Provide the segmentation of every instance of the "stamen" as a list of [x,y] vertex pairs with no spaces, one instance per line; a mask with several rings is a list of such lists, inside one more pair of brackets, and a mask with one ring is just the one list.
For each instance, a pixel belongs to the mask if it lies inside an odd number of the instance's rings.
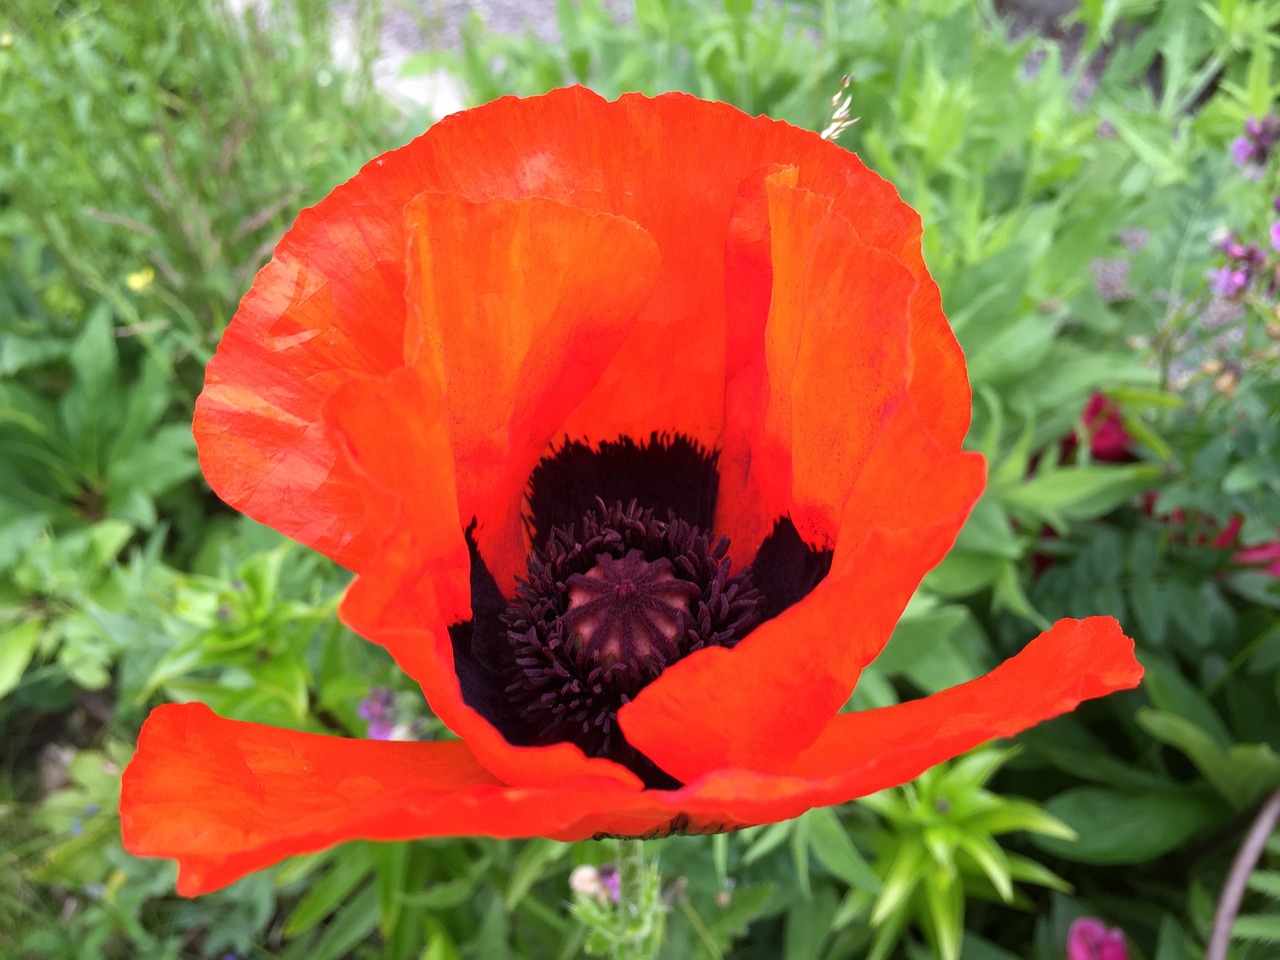
[[675,516],[662,521],[635,503],[608,508],[597,499],[596,508],[568,527],[553,527],[545,546],[530,553],[527,579],[518,582],[515,598],[502,617],[512,653],[513,667],[506,690],[526,724],[536,732],[535,743],[574,742],[589,755],[607,757],[631,767],[652,786],[675,784],[625,742],[617,725],[616,713],[669,665],[705,646],[732,647],[758,623],[762,597],[752,584],[749,566],[733,573],[725,537],[712,544],[708,535]]

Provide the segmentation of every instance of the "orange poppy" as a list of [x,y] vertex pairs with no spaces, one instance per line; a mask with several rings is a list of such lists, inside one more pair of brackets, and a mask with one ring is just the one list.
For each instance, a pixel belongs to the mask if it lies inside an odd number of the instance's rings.
[[859,713],[840,713],[864,666],[878,655],[921,577],[944,556],[985,483],[982,457],[961,451],[971,404],[964,363],[920,254],[920,220],[889,185],[842,148],[785,124],[679,94],[606,101],[581,88],[530,99],[507,98],[445,119],[411,144],[378,158],[297,220],[247,294],[210,365],[194,422],[202,466],[211,486],[231,505],[355,571],[339,614],[356,632],[388,650],[459,740],[413,744],[342,739],[222,719],[199,703],[160,706],[147,720],[123,783],[122,830],[129,851],[178,860],[180,893],[208,892],[280,859],[356,838],[383,840],[466,834],[562,838],[716,831],[774,821],[904,782],[937,762],[1139,681],[1131,643],[1111,618],[1062,621],[987,676],[918,701]]

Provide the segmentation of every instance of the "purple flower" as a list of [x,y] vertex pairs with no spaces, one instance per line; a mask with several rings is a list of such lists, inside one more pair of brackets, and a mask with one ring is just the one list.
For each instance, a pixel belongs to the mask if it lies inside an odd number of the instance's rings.
[[604,895],[614,902],[620,902],[620,871],[613,863],[605,863],[598,869],[598,876]]
[[1074,921],[1069,929],[1067,941],[1067,960],[1130,960],[1122,930],[1109,928],[1099,919],[1092,917],[1083,917]]
[[376,721],[389,719],[394,716],[394,692],[388,688],[372,688],[366,698],[361,701],[358,708],[360,718],[366,721]]
[[381,740],[392,739],[396,727],[395,696],[394,691],[388,688],[372,688],[367,697],[360,702],[358,710],[359,716],[368,723],[367,734],[370,739]]
[[1238,167],[1245,167],[1255,163],[1256,150],[1252,141],[1244,136],[1233,139],[1230,150],[1233,161]]
[[1272,149],[1280,140],[1280,119],[1273,115],[1269,115],[1260,120],[1252,117],[1246,120],[1244,136],[1236,138],[1232,143],[1230,148],[1233,161],[1242,168],[1247,177],[1256,178],[1261,172],[1261,168],[1266,164]]
[[1216,270],[1209,271],[1205,274],[1209,281],[1211,290],[1216,296],[1227,299],[1233,299],[1243,293],[1250,280],[1250,274],[1247,269],[1224,266]]
[[1272,224],[1270,231],[1270,238],[1272,249],[1280,253],[1280,221]]
[[1228,258],[1235,260],[1245,259],[1247,255],[1247,249],[1238,239],[1233,233],[1223,242],[1221,248]]

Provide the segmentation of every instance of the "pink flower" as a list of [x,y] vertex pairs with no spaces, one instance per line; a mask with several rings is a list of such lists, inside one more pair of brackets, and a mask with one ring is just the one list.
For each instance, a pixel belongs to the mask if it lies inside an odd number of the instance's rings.
[[1109,462],[1125,462],[1133,459],[1131,450],[1132,438],[1125,429],[1117,405],[1101,393],[1094,392],[1088,401],[1082,415],[1083,422],[1089,439],[1090,451],[1094,460]]
[[1235,554],[1233,559],[1239,564],[1262,567],[1264,572],[1275,578],[1280,579],[1280,540],[1241,549]]
[[1066,960],[1130,960],[1123,931],[1117,928],[1109,928],[1099,919],[1092,917],[1082,917],[1073,922],[1068,932]]

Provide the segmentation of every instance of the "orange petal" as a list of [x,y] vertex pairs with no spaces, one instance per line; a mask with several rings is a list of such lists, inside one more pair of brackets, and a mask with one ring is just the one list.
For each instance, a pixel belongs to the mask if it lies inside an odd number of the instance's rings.
[[[1080,702],[1137,686],[1143,673],[1133,654],[1133,644],[1112,618],[1096,617],[1080,621],[1063,620],[986,676],[923,699],[881,709],[835,716],[815,742],[775,776],[742,769],[717,769],[664,798],[665,809],[643,811],[639,807],[653,792],[619,807],[637,826],[637,833],[664,827],[671,809],[678,811],[678,823],[685,832],[699,832],[785,820],[814,807],[834,805],[909,781],[931,767],[995,738],[1012,736],[1040,722],[1073,710]],[[604,821],[589,819],[577,828],[597,826]]]
[[[994,738],[1011,736],[1042,721],[1073,710],[1080,702],[1137,686],[1144,672],[1134,657],[1134,645],[1112,617],[1093,617],[1082,620],[1061,620],[1009,660],[985,676],[922,699],[879,709],[837,716],[811,747],[797,756],[787,772],[791,776],[823,781],[848,799],[908,781],[932,766]],[[847,785],[856,787],[857,793],[843,793]]]
[[[465,744],[456,741],[425,744],[339,739],[220,718],[201,703],[163,705],[151,713],[140,734],[138,750],[123,776],[121,810],[124,846],[137,855],[170,857],[180,862],[179,891],[187,896],[206,892],[289,855],[311,852],[348,839],[401,839],[445,831],[465,820],[462,829],[485,833],[501,823],[485,823],[484,813],[500,795],[499,783],[476,763]],[[556,818],[546,816],[534,828],[551,829]]]
[[[395,184],[411,176],[425,189],[477,198],[542,196],[586,210],[616,214],[637,223],[652,236],[664,256],[653,296],[610,366],[565,425],[571,437],[598,440],[648,436],[654,429],[680,432],[706,447],[718,447],[724,419],[726,342],[734,333],[726,318],[726,240],[741,184],[761,171],[794,166],[802,188],[834,199],[835,212],[852,223],[863,243],[903,261],[914,275],[922,275],[919,219],[888,184],[847,151],[811,133],[765,117],[749,117],[731,106],[673,93],[653,98],[631,93],[612,103],[578,86],[527,99],[506,98],[446,118],[414,142],[379,159],[359,176]],[[680,390],[655,390],[635,371],[663,371],[666,383],[679,384]]]
[[809,596],[755,630],[732,650],[719,648],[700,651],[670,667],[618,714],[628,740],[667,772],[687,783],[722,767],[781,773],[795,754],[809,745],[848,697],[862,668],[878,654],[923,575],[942,559],[982,490],[985,466],[980,455],[940,450],[907,401],[890,419],[854,485],[844,511],[830,574]]
[[566,417],[597,381],[614,356],[651,293],[660,261],[653,239],[631,221],[605,214],[593,214],[543,198],[473,202],[452,194],[419,195],[408,208],[410,231],[407,349],[410,361],[443,386],[451,427],[462,520],[479,519],[475,537],[487,565],[504,592],[510,594],[527,554],[520,514],[526,483],[535,465],[561,431]]

